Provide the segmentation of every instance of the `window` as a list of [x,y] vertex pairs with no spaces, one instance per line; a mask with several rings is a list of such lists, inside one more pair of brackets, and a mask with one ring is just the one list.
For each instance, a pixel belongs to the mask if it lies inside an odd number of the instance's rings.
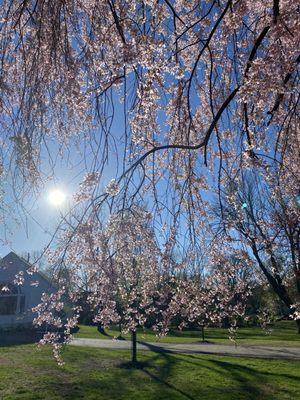
[[25,296],[21,292],[21,290],[19,286],[14,285],[10,283],[0,282],[0,315],[14,315],[20,312],[25,312]]

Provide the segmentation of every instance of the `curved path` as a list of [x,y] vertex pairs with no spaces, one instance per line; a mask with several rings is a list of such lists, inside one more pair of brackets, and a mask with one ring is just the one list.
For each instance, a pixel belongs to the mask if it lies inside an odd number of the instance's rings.
[[[300,347],[282,347],[260,346],[244,346],[224,345],[203,343],[195,344],[174,343],[146,342],[138,341],[137,346],[138,350],[142,350],[159,352],[180,353],[209,354],[236,356],[240,356],[260,358],[287,359],[300,360]],[[71,345],[89,347],[95,347],[105,349],[129,350],[131,347],[131,342],[126,340],[108,340],[98,339],[78,338],[74,338],[71,343]]]

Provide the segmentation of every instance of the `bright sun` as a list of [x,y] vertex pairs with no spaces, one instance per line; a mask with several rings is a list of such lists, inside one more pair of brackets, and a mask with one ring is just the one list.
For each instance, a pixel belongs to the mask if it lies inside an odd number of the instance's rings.
[[66,199],[66,195],[62,190],[58,189],[52,189],[48,194],[48,202],[52,205],[56,207],[63,205]]

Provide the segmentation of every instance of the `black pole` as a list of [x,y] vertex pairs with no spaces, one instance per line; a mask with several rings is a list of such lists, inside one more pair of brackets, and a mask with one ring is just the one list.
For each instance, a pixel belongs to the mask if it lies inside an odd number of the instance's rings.
[[137,335],[136,331],[132,331],[131,334],[131,346],[132,360],[132,364],[136,364],[137,362]]

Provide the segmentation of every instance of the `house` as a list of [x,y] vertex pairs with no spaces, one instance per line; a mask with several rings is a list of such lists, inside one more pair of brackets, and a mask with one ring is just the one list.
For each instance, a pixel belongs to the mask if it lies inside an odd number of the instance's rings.
[[[0,329],[4,327],[12,327],[18,325],[31,325],[35,315],[31,309],[41,302],[42,293],[47,293],[55,291],[55,287],[47,277],[41,272],[28,273],[31,265],[12,251],[0,260]],[[15,282],[18,275],[23,284],[18,285]]]

